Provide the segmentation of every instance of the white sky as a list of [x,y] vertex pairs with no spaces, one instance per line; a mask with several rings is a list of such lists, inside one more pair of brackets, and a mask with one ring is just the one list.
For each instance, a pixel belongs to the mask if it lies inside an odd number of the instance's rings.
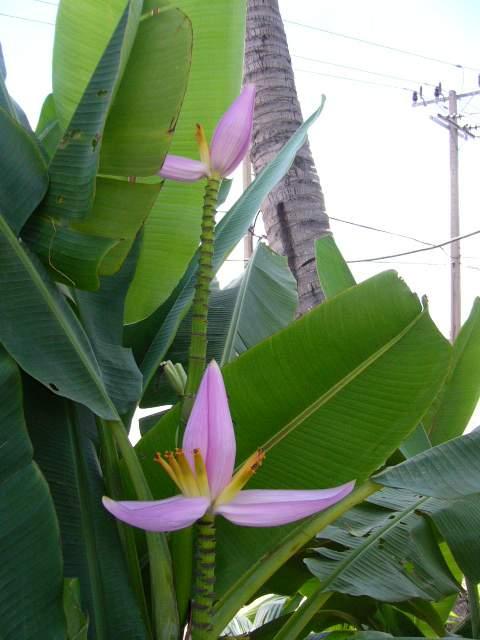
[[[460,93],[478,89],[478,73],[356,42],[292,24],[296,22],[353,36],[480,70],[478,38],[480,31],[480,1],[474,0],[280,0],[304,116],[308,115],[318,106],[322,92],[328,97],[324,112],[311,131],[310,141],[326,200],[327,212],[332,216],[437,243],[449,239],[449,149],[448,132],[430,120],[428,116],[447,112],[441,105],[425,108],[411,108],[411,91],[423,83],[425,99],[433,98],[433,86],[440,81],[446,94],[450,88]],[[54,33],[53,26],[0,16],[0,36],[7,64],[9,89],[35,123],[44,97],[50,90],[51,53]],[[392,260],[390,266],[376,262],[352,265],[354,275],[361,280],[387,268],[396,268],[415,292],[428,295],[432,316],[445,335],[449,335],[449,270],[447,251],[436,250]],[[372,257],[420,248],[416,242],[332,221],[331,225],[338,244],[347,259]],[[461,234],[480,229],[478,186],[480,139],[460,142]],[[480,235],[462,242],[462,252],[465,256],[462,271],[462,312],[465,319],[479,290],[480,262]],[[53,23],[55,18],[55,0],[0,0],[0,13]],[[460,124],[480,124],[480,100],[479,96],[460,102],[460,111],[474,114],[461,119]],[[222,282],[229,280],[242,268],[242,252],[238,249],[222,272]],[[296,56],[315,58],[321,61],[365,69],[371,73],[362,73],[332,65],[303,60]],[[394,89],[319,75],[330,74],[399,87]],[[372,72],[405,78],[401,80],[376,75]]]

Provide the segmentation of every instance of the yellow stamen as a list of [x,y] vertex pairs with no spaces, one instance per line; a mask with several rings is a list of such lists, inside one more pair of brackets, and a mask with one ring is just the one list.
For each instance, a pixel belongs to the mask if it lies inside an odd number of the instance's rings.
[[172,452],[166,451],[164,455],[166,461],[171,468],[173,473],[176,477],[178,482],[178,486],[184,495],[190,495],[184,479],[182,471],[179,465]]
[[173,470],[169,464],[164,460],[159,452],[155,453],[154,461],[160,465],[169,476],[178,488],[182,491],[182,486]]
[[199,148],[199,152],[201,161],[209,167],[210,165],[210,155],[208,143],[206,138],[204,129],[202,125],[196,123],[196,132],[195,136]]
[[200,495],[200,491],[194,474],[187,459],[182,449],[175,449],[175,458],[181,470],[182,478],[188,493],[186,494],[192,497]]
[[201,495],[206,497],[210,497],[210,491],[207,472],[204,460],[201,453],[199,449],[194,449],[193,452],[195,468],[195,473],[197,482]]
[[244,486],[262,464],[266,454],[260,449],[249,457],[239,470],[235,473],[230,482],[220,494],[215,501],[216,506],[230,501]]

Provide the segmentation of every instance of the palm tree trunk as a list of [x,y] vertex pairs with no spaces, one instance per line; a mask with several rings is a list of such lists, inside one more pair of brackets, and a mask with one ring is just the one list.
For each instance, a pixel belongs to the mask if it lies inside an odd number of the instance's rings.
[[[256,175],[275,156],[303,121],[296,90],[287,42],[277,0],[248,0],[244,81],[255,83],[257,90],[252,147],[250,157]],[[317,276],[314,255],[314,240],[330,233],[323,195],[314,162],[307,142],[299,152],[289,172],[270,194],[261,207],[268,241],[272,249],[288,258],[289,265],[297,281],[299,297],[298,315],[301,315],[324,299]]]

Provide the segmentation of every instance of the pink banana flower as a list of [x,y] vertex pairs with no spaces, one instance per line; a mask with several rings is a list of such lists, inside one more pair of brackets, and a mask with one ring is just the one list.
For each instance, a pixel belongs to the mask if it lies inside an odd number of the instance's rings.
[[193,182],[205,177],[214,177],[221,178],[231,174],[244,158],[248,150],[252,134],[255,97],[255,86],[247,83],[239,95],[219,121],[212,137],[210,148],[207,142],[202,125],[196,124],[196,137],[199,147],[201,161],[174,155],[167,155],[159,175],[168,179],[184,182]]
[[236,449],[235,435],[222,376],[218,366],[213,360],[204,374],[184,435],[182,449],[166,453],[163,457],[157,453],[155,458],[183,494],[157,501],[114,501],[107,497],[103,497],[103,503],[107,510],[121,521],[148,531],[161,532],[173,531],[190,526],[208,512],[222,516],[239,526],[266,527],[281,525],[298,520],[327,508],[340,500],[351,492],[354,486],[354,481],[333,488],[317,490],[241,490],[262,463],[266,455],[260,450],[256,452],[234,473]]

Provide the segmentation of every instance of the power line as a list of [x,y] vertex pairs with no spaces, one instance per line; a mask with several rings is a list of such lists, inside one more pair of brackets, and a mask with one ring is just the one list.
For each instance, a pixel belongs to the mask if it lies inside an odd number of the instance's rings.
[[377,76],[411,83],[418,86],[420,85],[432,87],[437,86],[427,82],[422,82],[402,77],[369,70],[353,66],[336,63],[309,57],[292,54],[292,57],[304,60],[346,69]]
[[343,76],[313,71],[308,70],[304,69],[295,69],[296,72],[308,73],[310,74],[328,77],[336,79],[345,80],[364,84],[368,85],[404,91],[411,93],[412,89],[411,88],[403,87],[381,83]]
[[466,234],[455,237],[445,242],[430,246],[414,250],[389,255],[379,256],[373,258],[369,258],[352,260],[348,260],[347,263],[351,264],[356,263],[371,262],[380,261],[392,258],[404,256],[418,253],[428,251],[446,246],[458,241],[471,237],[480,233],[480,229]]
[[56,7],[60,6],[59,5],[59,4],[52,2],[47,1],[49,0],[33,0],[31,1],[39,3]]
[[329,216],[329,219],[346,224],[385,234],[406,239],[408,239],[421,244],[432,247],[435,247],[434,243],[427,242],[419,239],[412,236],[399,233],[363,224],[352,221],[339,218],[331,216]]
[[418,58],[461,69],[475,71],[479,69],[457,63],[453,63],[445,60],[425,55],[376,42],[350,35],[321,28],[320,27],[294,21],[288,20],[284,20],[285,23],[325,33],[329,35],[354,41],[371,46],[373,46]]
[[0,16],[10,18],[16,19],[28,22],[43,24],[47,25],[54,26],[54,23],[36,19],[32,18],[28,18],[20,16],[8,14],[0,12]]

